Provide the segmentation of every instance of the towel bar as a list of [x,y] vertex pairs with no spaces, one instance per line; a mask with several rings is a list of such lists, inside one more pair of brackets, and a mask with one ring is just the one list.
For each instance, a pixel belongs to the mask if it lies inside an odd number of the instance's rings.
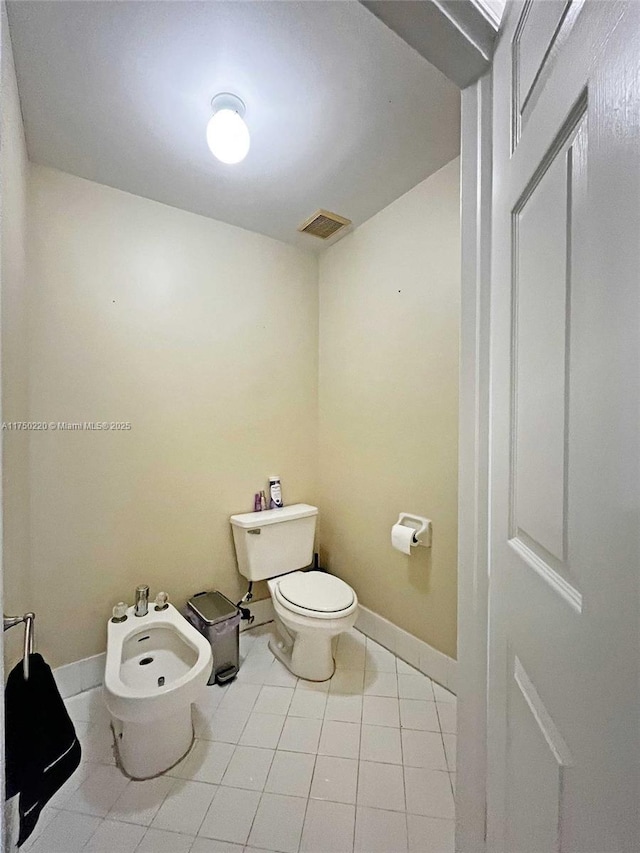
[[24,645],[23,666],[23,674],[26,681],[29,677],[29,655],[33,653],[34,649],[34,630],[35,614],[31,611],[22,616],[12,617],[3,616],[3,631],[22,623],[25,623]]

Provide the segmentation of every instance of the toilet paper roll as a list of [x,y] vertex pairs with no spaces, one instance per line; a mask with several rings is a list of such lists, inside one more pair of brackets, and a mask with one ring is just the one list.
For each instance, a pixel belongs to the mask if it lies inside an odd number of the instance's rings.
[[413,539],[415,531],[414,528],[397,523],[393,525],[391,532],[391,543],[393,548],[405,554],[411,554],[411,545],[414,544]]

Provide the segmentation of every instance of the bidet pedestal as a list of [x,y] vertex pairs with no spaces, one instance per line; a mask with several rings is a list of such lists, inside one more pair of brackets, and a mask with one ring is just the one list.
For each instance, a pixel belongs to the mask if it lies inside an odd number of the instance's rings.
[[114,735],[116,758],[119,767],[129,778],[139,781],[156,777],[170,769],[182,760],[190,750],[194,740],[194,735],[190,705],[166,717],[143,722],[123,721],[112,716],[112,728]]

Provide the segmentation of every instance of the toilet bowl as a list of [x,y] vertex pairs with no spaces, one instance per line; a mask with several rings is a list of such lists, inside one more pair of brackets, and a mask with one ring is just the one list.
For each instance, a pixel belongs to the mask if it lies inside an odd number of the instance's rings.
[[230,518],[240,573],[250,581],[267,580],[275,612],[279,636],[270,642],[271,651],[297,676],[311,681],[325,681],[333,675],[332,639],[353,626],[357,618],[358,604],[355,592],[348,584],[332,575],[317,570],[299,571],[312,562],[318,508],[305,504],[296,504],[287,507],[255,513],[238,514]]
[[332,651],[332,639],[353,627],[357,618],[358,602],[354,590],[339,578],[320,571],[311,570],[306,572],[297,571],[268,581],[276,618],[279,636],[268,643],[272,651],[295,675],[308,680],[323,681],[332,677],[335,667]]
[[136,617],[132,606],[127,611],[127,619],[121,622],[109,621],[105,675],[105,701],[111,716],[118,764],[128,777],[138,780],[152,778],[170,769],[184,757],[193,743],[191,705],[205,689],[212,665],[212,654],[210,644],[170,603],[163,611],[150,607],[146,616]]

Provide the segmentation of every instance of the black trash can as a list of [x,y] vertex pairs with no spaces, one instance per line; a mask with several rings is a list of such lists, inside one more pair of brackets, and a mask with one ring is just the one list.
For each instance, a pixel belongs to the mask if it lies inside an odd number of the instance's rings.
[[213,665],[208,684],[226,684],[236,677],[239,667],[239,627],[241,616],[238,607],[218,591],[198,593],[188,600],[185,616],[210,642],[213,658]]

